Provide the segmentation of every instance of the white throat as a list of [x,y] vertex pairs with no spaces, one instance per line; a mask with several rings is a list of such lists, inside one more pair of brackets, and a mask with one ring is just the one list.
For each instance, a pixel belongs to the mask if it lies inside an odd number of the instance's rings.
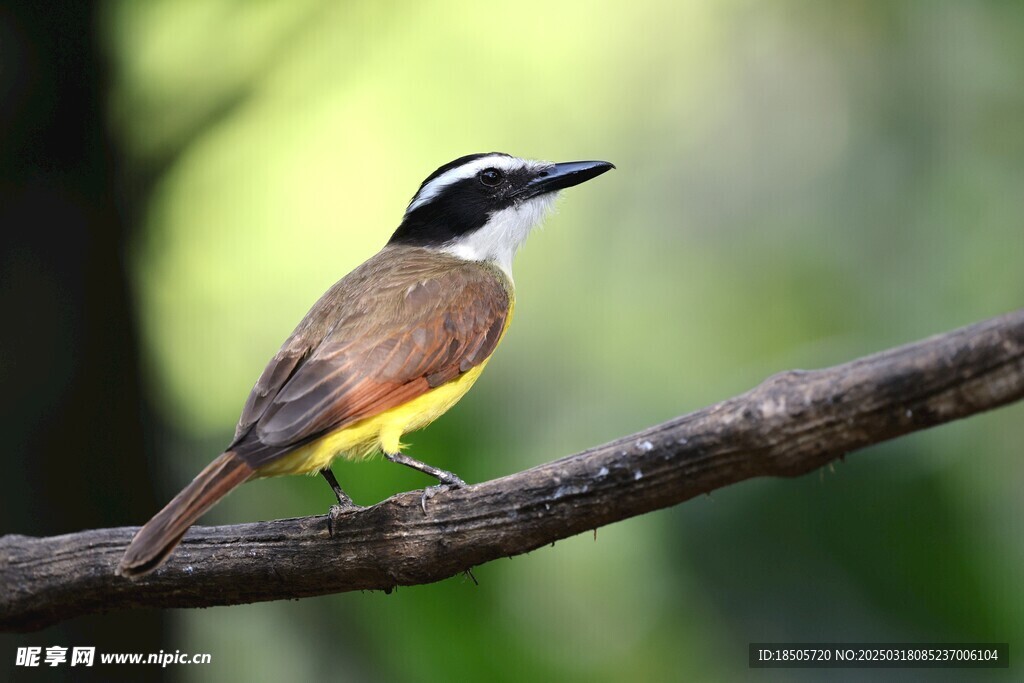
[[491,214],[487,223],[480,228],[453,240],[444,246],[441,251],[466,260],[491,262],[498,266],[511,278],[512,261],[518,249],[526,239],[532,230],[540,224],[553,206],[558,192],[552,192],[547,194],[541,195]]

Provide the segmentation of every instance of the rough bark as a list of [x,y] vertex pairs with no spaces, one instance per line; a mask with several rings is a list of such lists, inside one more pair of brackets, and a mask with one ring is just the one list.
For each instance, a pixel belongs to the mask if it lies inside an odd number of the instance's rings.
[[12,535],[0,538],[0,630],[31,630],[82,614],[141,607],[193,607],[234,604],[426,583],[449,577],[490,560],[522,553],[587,530],[677,503],[755,476],[797,476],[871,444],[1007,404],[1024,397],[1024,314],[1022,310],[834,367],[813,371],[790,371],[773,376],[749,392],[613,442],[509,476],[436,495],[423,512],[418,492],[405,493],[336,520],[332,536],[326,515],[231,526],[193,528],[165,567],[136,582],[114,575],[118,560],[136,528],[99,529],[43,539]]

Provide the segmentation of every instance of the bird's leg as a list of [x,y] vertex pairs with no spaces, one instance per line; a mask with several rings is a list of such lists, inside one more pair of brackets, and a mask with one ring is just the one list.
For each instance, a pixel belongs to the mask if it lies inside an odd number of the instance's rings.
[[426,501],[438,493],[446,490],[460,488],[466,485],[463,480],[451,472],[439,469],[400,453],[388,453],[383,454],[389,461],[401,464],[436,478],[441,484],[426,488],[421,499],[421,506],[426,515]]
[[319,471],[331,487],[336,496],[339,506],[344,507],[357,507],[352,500],[341,488],[336,478],[329,466]]
[[412,458],[401,453],[384,453],[385,457],[390,461],[404,465],[435,478],[440,482],[453,488],[458,488],[466,485],[464,481],[453,473],[434,467]]
[[336,478],[329,467],[320,471],[322,475],[331,487],[337,498],[338,503],[331,506],[328,517],[328,526],[330,534],[333,535],[334,527],[335,523],[340,515],[352,512],[361,509],[361,506],[356,505],[352,500],[341,488]]

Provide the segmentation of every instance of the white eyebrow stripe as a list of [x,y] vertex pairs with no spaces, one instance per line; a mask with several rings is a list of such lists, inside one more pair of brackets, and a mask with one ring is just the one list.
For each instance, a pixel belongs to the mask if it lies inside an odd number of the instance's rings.
[[406,210],[406,215],[434,199],[444,188],[465,179],[473,177],[482,170],[489,168],[495,168],[508,172],[525,167],[530,167],[536,165],[545,166],[550,165],[545,162],[535,162],[499,154],[479,158],[445,172],[432,180],[418,192]]

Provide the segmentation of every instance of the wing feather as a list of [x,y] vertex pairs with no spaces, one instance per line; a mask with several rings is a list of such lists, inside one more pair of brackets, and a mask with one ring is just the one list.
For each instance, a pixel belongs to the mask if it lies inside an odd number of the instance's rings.
[[337,284],[317,303],[268,366],[252,391],[237,428],[233,449],[253,466],[260,466],[323,434],[405,403],[479,365],[494,351],[504,329],[509,311],[509,284],[502,273],[489,266],[447,257],[419,249],[405,248],[401,253],[379,254]]

